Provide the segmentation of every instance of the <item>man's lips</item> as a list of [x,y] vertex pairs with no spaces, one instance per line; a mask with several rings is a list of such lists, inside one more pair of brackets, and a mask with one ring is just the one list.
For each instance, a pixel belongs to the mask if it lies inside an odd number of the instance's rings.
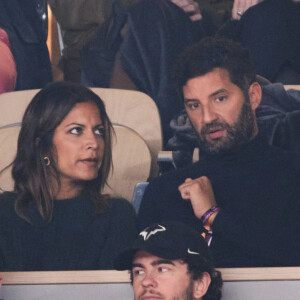
[[208,133],[208,135],[210,138],[211,139],[215,139],[220,138],[224,136],[225,136],[225,130],[223,129],[219,129],[221,130],[212,131]]
[[157,299],[155,300],[159,299],[161,299],[163,298],[158,295],[152,294],[145,294],[147,295],[143,295],[140,299],[141,300],[148,300]]
[[152,290],[149,291],[145,290],[144,290],[142,294],[142,295],[137,299],[142,300],[162,299],[164,298],[161,294]]

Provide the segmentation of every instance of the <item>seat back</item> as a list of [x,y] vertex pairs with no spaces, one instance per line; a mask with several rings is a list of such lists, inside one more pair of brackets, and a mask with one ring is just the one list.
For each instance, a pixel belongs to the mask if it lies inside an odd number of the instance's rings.
[[114,196],[120,196],[132,202],[135,185],[139,182],[147,181],[150,175],[151,165],[151,153],[146,143],[137,132],[131,129],[120,125],[114,125],[115,135],[113,139],[112,152],[112,167],[108,179],[108,184],[104,188],[104,193],[108,193]]
[[17,91],[6,93],[0,95],[0,127],[10,124],[17,123],[21,122],[25,111],[29,103],[35,95],[40,89],[35,89],[33,90]]
[[[112,153],[112,157],[113,167],[110,172],[108,179],[108,183],[104,189],[104,193],[108,193],[112,196],[120,196],[130,201],[132,201],[134,189],[135,185],[139,182],[147,180],[150,174],[151,162],[151,155],[148,147],[144,140],[134,131],[132,129],[119,125],[114,125],[115,136],[113,136]],[[6,126],[0,128],[0,155],[1,159],[0,164],[0,170],[6,169],[0,174],[0,191],[12,191],[14,185],[11,173],[11,164],[15,158],[17,147],[17,141],[20,129],[20,123],[17,123]]]
[[0,165],[0,171],[5,170],[0,173],[0,192],[8,191],[12,191],[14,186],[13,180],[11,176],[11,166],[10,166],[14,159],[16,154],[17,145],[17,141],[20,129],[21,128],[20,123],[16,123],[6,126],[0,127],[0,158],[1,156]]
[[159,113],[155,102],[147,95],[138,91],[114,89],[96,88],[92,88],[93,91],[100,96],[100,98],[104,101],[108,115],[113,123],[120,124],[130,128],[137,132],[146,142],[150,150],[152,159],[151,172],[151,177],[154,177],[158,175],[158,170],[157,159],[158,151],[162,150],[162,131]]
[[[159,113],[155,103],[149,96],[141,92],[116,89],[96,88],[91,89],[97,94],[98,94],[105,104],[108,115],[113,123],[126,126],[137,132],[145,141],[150,149],[152,160],[150,177],[154,177],[158,175],[158,170],[157,159],[158,151],[162,150],[162,133]],[[0,127],[9,124],[21,122],[25,110],[32,98],[40,90],[36,89],[37,90],[30,90],[7,93],[0,95]]]
[[284,85],[285,90],[294,89],[296,90],[300,90],[300,85]]

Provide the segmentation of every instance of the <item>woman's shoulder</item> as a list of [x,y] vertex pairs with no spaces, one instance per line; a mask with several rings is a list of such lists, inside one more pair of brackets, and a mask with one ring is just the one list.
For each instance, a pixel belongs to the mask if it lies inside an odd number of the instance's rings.
[[136,214],[134,209],[131,203],[127,200],[123,198],[110,198],[109,203],[108,209],[108,213],[111,217],[113,214],[114,219],[117,220],[117,219],[122,220],[132,220],[136,219]]
[[109,201],[108,213],[110,221],[111,224],[115,224],[115,226],[110,226],[117,232],[123,232],[128,236],[134,237],[136,233],[136,214],[134,209],[131,203],[127,200],[123,198],[111,198]]
[[13,204],[15,199],[15,194],[11,192],[5,192],[0,194],[0,206],[3,206]]
[[11,192],[7,192],[0,194],[0,218],[2,218],[6,216],[11,215],[11,213],[15,214],[14,209],[15,198],[15,194]]
[[129,211],[133,211],[133,207],[131,203],[127,200],[123,198],[114,197],[109,199],[109,209],[112,210],[116,211],[120,211],[120,212],[125,210]]

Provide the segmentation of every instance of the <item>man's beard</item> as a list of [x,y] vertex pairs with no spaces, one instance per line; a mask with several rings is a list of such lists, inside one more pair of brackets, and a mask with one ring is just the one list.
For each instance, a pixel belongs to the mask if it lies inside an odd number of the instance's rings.
[[[193,292],[194,288],[194,283],[192,278],[190,278],[188,287],[186,289],[181,295],[177,295],[171,298],[170,300],[193,300],[194,298]],[[158,296],[162,298],[163,299],[168,299],[170,298],[165,298],[165,296],[160,293],[155,291],[151,291],[151,289],[150,288],[150,293],[156,296]],[[141,299],[142,296],[146,294],[147,290],[146,288],[144,291],[137,299],[135,297],[135,300],[137,300]]]
[[[250,103],[248,95],[245,97],[245,101],[241,109],[241,112],[237,121],[233,125],[229,125],[226,121],[220,121],[216,120],[210,123],[203,126],[200,133],[195,132],[197,134],[200,152],[208,154],[217,154],[234,150],[239,148],[253,138],[255,131],[256,127],[255,120]],[[224,129],[227,133],[225,137],[222,137],[211,140],[207,139],[207,136],[210,132]]]

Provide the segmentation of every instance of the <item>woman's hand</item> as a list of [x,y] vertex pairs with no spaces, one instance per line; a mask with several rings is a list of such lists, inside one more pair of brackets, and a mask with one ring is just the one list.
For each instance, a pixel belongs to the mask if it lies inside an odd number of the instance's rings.
[[184,183],[179,186],[178,189],[181,194],[182,199],[186,200],[190,200],[194,211],[195,216],[200,219],[207,210],[216,205],[214,194],[210,180],[206,176],[202,176],[193,180],[191,178],[187,178]]
[[198,21],[202,19],[202,16],[199,7],[198,3],[193,0],[168,0],[173,3],[179,7],[185,12],[188,14],[191,21]]
[[247,9],[263,1],[264,0],[234,0],[234,2],[232,10],[232,20],[239,20],[243,14],[244,14]]

